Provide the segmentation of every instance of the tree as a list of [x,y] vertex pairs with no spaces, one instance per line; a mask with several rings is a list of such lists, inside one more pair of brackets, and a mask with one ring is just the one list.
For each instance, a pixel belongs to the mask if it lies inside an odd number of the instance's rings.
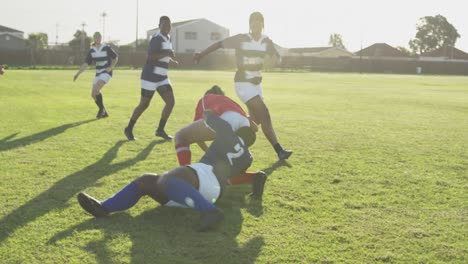
[[36,64],[36,60],[37,54],[39,50],[43,50],[47,47],[48,39],[48,35],[45,33],[32,33],[28,35],[28,38],[27,43],[31,50],[31,63],[32,65]]
[[329,45],[331,45],[333,47],[339,47],[345,49],[345,47],[343,43],[342,36],[340,34],[334,33],[335,34],[331,34],[329,38]]
[[28,35],[28,43],[30,47],[37,51],[38,50],[42,50],[46,48],[48,44],[48,35],[45,33],[32,33]]
[[434,16],[427,16],[420,18],[419,23],[416,28],[417,30],[415,38],[410,40],[409,43],[410,48],[412,49],[414,53],[419,54],[432,51],[442,47],[454,47],[457,40],[460,36],[456,29],[444,16],[440,15]]
[[92,39],[91,37],[88,37],[86,32],[81,30],[77,30],[74,34],[74,38],[68,43],[70,47],[78,58],[82,57],[91,45]]
[[397,49],[406,55],[411,57],[412,56],[416,55],[411,51],[405,47],[399,46],[395,48],[397,48]]

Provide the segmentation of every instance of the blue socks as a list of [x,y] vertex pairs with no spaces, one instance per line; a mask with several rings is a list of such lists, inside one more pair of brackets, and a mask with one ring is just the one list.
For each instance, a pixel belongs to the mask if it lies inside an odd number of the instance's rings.
[[[165,189],[166,195],[169,199],[192,208],[200,212],[210,211],[217,208],[212,203],[208,201],[192,186],[183,180],[176,178],[171,178],[166,182]],[[136,183],[133,181],[111,197],[101,203],[109,212],[113,212],[126,210],[134,206],[138,202],[142,195]]]
[[214,205],[208,201],[192,186],[186,182],[182,180],[177,178],[172,177],[166,182],[165,191],[166,195],[169,199],[181,204],[186,205],[200,212],[210,211],[216,209]]
[[106,209],[110,212],[120,211],[128,209],[135,205],[142,196],[138,187],[136,183],[133,181],[111,197],[101,203]]

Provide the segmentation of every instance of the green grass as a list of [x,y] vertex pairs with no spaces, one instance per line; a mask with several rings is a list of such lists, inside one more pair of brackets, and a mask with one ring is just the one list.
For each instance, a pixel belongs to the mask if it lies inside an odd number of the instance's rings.
[[[252,149],[255,159],[251,169],[268,171],[269,177],[262,205],[251,203],[248,198],[249,186],[231,187],[219,203],[226,216],[222,226],[214,232],[198,233],[192,230],[198,222],[198,215],[190,210],[162,208],[149,198],[142,198],[136,206],[125,212],[117,213],[106,219],[94,219],[82,211],[76,200],[76,193],[83,191],[104,200],[143,172],[164,172],[177,165],[173,143],[160,141],[153,136],[163,104],[157,94],[150,107],[141,117],[134,130],[137,142],[124,141],[123,129],[140,97],[139,71],[118,70],[102,93],[111,118],[95,121],[96,107],[90,97],[92,70],[84,73],[76,83],[72,82],[74,71],[10,70],[0,79],[0,263],[342,263],[467,263],[468,252],[468,77],[294,73],[266,73],[263,88],[276,131],[283,146],[295,150],[288,162],[277,163],[276,155],[262,133]],[[173,71],[171,76],[176,98],[176,106],[166,129],[172,134],[191,121],[196,101],[211,84],[219,84],[237,101],[232,82],[233,72]],[[192,146],[194,161],[202,155],[196,146]]]

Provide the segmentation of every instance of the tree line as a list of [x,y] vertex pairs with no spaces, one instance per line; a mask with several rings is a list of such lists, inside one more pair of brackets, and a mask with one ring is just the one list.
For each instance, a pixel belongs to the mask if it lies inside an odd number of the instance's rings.
[[[461,37],[456,28],[442,15],[438,15],[434,16],[427,16],[420,18],[416,26],[416,33],[414,38],[409,41],[410,50],[404,47],[398,47],[399,50],[407,54],[412,56],[432,51],[444,47],[455,47],[456,40]],[[73,39],[68,42],[68,46],[74,51],[81,52],[91,46],[92,38],[83,30],[77,30],[73,36]],[[30,33],[27,42],[33,53],[48,47],[48,37],[46,33]],[[146,50],[148,44],[148,40],[143,39],[138,41],[138,45],[134,44],[124,45],[119,47],[120,50]],[[336,33],[330,34],[329,45],[346,49],[341,35]]]

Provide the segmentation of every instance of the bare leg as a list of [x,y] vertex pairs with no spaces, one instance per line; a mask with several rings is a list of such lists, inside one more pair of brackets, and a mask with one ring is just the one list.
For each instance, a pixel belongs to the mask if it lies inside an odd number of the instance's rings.
[[176,154],[178,159],[179,165],[186,165],[191,163],[191,157],[190,144],[195,143],[195,142],[200,143],[206,141],[210,141],[214,139],[215,133],[205,126],[203,120],[198,120],[181,129],[176,133],[175,138],[175,142]]
[[139,105],[135,108],[131,118],[128,125],[124,130],[124,133],[128,140],[135,140],[135,138],[133,134],[133,128],[136,122],[143,112],[146,110],[150,103],[152,98],[151,96],[141,96]]
[[99,110],[96,117],[99,118],[107,117],[108,115],[103,102],[103,97],[100,91],[102,91],[101,90],[105,84],[106,83],[102,80],[98,80],[93,86],[91,95],[93,98],[96,104],[99,108]]
[[133,120],[136,122],[143,112],[146,110],[150,103],[152,98],[150,97],[141,96],[140,100],[139,105],[135,108],[131,118],[131,120]]
[[275,132],[273,128],[271,119],[268,108],[260,97],[261,96],[256,96],[249,100],[246,104],[249,110],[250,115],[257,124],[261,124],[262,130],[264,134],[272,146],[278,143],[278,140]]
[[161,119],[163,119],[168,120],[168,119],[170,116],[174,107],[175,103],[174,95],[172,90],[168,90],[160,94],[160,95],[163,100],[165,103],[165,105],[162,111],[161,115]]

